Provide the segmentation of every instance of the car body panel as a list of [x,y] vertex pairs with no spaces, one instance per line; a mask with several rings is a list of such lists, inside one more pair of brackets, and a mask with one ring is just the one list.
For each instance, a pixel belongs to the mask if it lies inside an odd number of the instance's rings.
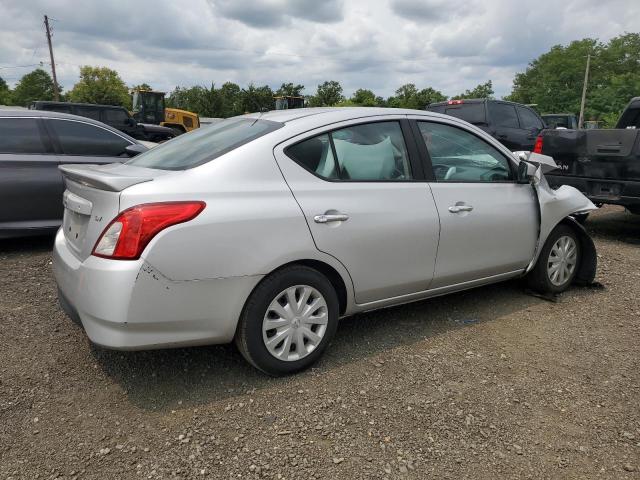
[[[300,207],[318,249],[334,257],[348,269],[354,283],[356,303],[366,303],[390,297],[426,290],[432,279],[439,238],[439,220],[429,186],[426,182],[399,181],[393,182],[332,182],[317,177],[299,165],[284,152],[287,147],[299,141],[328,131],[327,127],[306,132],[278,145],[274,150],[275,157],[288,185]],[[348,215],[348,221],[322,224],[313,221],[316,215],[339,213]],[[331,124],[329,130],[337,129],[360,124],[360,119]],[[400,120],[405,117],[367,117],[367,122]],[[385,276],[376,275],[384,270]]]

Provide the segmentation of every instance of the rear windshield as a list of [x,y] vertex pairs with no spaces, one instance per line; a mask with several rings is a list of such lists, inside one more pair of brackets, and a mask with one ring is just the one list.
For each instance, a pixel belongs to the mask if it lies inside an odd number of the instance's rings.
[[166,143],[153,148],[146,152],[129,160],[126,164],[142,167],[164,170],[186,170],[206,163],[230,151],[282,127],[281,123],[265,120],[245,118],[231,118],[207,127],[197,129],[188,134],[184,134]]
[[484,103],[468,103],[470,104],[455,105],[447,106],[443,113],[459,118],[473,124],[479,124],[486,123]]

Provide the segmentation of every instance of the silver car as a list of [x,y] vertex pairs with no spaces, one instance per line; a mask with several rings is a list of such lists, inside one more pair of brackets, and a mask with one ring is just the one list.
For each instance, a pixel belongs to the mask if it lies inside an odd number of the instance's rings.
[[551,158],[523,152],[514,154],[479,129],[453,117],[422,111],[370,108],[290,109],[232,118],[167,142],[124,163],[104,166],[70,165],[60,167],[66,179],[64,220],[54,243],[54,270],[63,307],[72,318],[80,321],[92,342],[113,349],[144,349],[235,342],[246,359],[267,374],[280,375],[305,369],[320,357],[335,333],[339,317],[525,276],[536,290],[561,293],[574,281],[589,282],[595,277],[596,255],[592,240],[572,217],[596,208],[580,191],[564,186],[552,191],[544,179],[544,172],[555,165]]

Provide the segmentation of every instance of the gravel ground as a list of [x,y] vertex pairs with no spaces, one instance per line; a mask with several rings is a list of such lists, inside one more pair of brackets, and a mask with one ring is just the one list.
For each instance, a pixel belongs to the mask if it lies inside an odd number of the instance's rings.
[[452,478],[494,479],[499,478],[640,478],[640,218],[608,206],[592,216],[586,224],[596,239],[599,256],[598,280],[605,289],[573,288],[554,303],[526,295],[518,282],[510,282],[342,320],[335,342],[315,369],[284,379],[269,379],[250,368],[231,345],[148,352],[111,352],[91,346],[81,329],[64,316],[57,304],[49,254],[51,239],[0,242],[0,479],[235,478]]

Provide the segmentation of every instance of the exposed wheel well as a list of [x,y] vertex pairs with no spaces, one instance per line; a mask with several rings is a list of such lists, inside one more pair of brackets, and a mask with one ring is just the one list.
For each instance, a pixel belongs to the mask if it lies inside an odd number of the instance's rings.
[[339,309],[341,316],[346,311],[347,303],[347,288],[340,274],[331,266],[321,261],[308,259],[298,260],[283,265],[274,271],[280,270],[283,268],[293,265],[303,265],[314,269],[326,276],[334,288],[338,297],[339,305]]

